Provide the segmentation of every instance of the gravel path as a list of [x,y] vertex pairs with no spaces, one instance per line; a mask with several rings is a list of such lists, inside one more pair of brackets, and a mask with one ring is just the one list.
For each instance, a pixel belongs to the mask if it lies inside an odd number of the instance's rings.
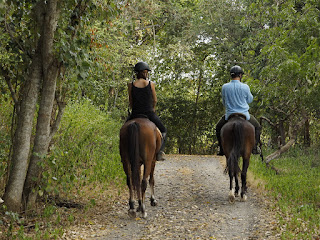
[[247,202],[241,202],[238,197],[233,205],[228,202],[228,187],[229,183],[228,176],[223,174],[223,168],[218,157],[212,156],[202,156],[168,155],[166,161],[161,162],[157,162],[155,173],[155,194],[158,201],[158,206],[154,207],[150,206],[149,201],[149,185],[146,194],[148,201],[146,205],[146,210],[148,215],[147,219],[138,218],[130,219],[127,213],[128,207],[127,201],[119,202],[114,205],[112,210],[105,216],[108,220],[106,226],[92,226],[92,233],[88,239],[104,240],[117,239],[128,239],[132,240],[139,239],[252,239],[278,239],[271,234],[270,225],[273,220],[271,214],[266,210],[266,206],[256,193],[251,189],[249,185]]

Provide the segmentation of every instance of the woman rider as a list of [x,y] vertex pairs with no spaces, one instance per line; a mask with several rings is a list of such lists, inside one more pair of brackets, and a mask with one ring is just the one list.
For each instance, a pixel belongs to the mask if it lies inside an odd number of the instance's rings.
[[134,70],[136,74],[136,80],[133,82],[128,84],[129,103],[132,110],[132,112],[128,119],[129,120],[137,117],[141,117],[141,115],[145,116],[156,125],[162,134],[162,142],[160,150],[157,156],[157,161],[165,160],[163,150],[167,131],[165,127],[160,120],[160,118],[156,115],[155,110],[157,99],[155,88],[155,83],[148,80],[149,71],[151,71],[147,63],[143,62],[139,62],[134,66]]

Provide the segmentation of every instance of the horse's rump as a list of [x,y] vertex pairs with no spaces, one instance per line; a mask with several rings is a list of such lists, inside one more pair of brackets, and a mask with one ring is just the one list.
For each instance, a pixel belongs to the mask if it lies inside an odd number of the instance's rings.
[[232,118],[222,127],[221,132],[221,136],[222,144],[224,151],[226,155],[231,152],[231,150],[235,147],[240,150],[244,152],[246,152],[250,149],[243,149],[248,147],[249,145],[253,147],[255,143],[255,130],[253,125],[248,121],[239,116],[240,117],[234,117]]

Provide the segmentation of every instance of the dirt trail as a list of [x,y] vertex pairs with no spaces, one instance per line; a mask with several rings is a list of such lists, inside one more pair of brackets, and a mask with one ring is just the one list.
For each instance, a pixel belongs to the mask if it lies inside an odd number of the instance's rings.
[[[132,240],[139,239],[224,239],[279,239],[273,235],[271,231],[273,219],[272,214],[267,212],[266,207],[261,198],[251,189],[249,185],[247,202],[241,202],[238,197],[233,205],[228,202],[228,176],[223,174],[223,168],[218,157],[212,156],[200,156],[168,155],[166,161],[161,162],[157,162],[155,173],[155,192],[158,202],[158,206],[151,207],[148,199],[146,210],[148,215],[147,219],[130,219],[127,213],[128,207],[127,200],[120,201],[112,206],[113,210],[105,214],[106,221],[106,225],[91,225],[91,234],[84,239],[108,240],[113,239],[128,239]],[[149,199],[149,187],[148,185],[147,198]]]

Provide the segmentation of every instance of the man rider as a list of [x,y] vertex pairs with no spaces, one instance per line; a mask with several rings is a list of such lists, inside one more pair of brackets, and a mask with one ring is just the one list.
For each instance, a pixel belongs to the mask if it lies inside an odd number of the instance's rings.
[[226,111],[225,115],[223,115],[219,121],[216,126],[216,134],[218,141],[219,147],[219,151],[218,155],[223,156],[224,154],[221,143],[221,137],[220,133],[223,126],[227,121],[230,115],[234,113],[240,113],[245,115],[247,120],[255,127],[255,135],[256,143],[252,152],[254,154],[260,154],[261,150],[257,144],[261,142],[260,141],[261,127],[259,123],[253,115],[249,114],[249,103],[253,102],[253,97],[250,90],[249,86],[246,84],[241,82],[242,77],[244,73],[241,67],[236,65],[230,69],[231,81],[227,83],[222,86],[222,101]]

